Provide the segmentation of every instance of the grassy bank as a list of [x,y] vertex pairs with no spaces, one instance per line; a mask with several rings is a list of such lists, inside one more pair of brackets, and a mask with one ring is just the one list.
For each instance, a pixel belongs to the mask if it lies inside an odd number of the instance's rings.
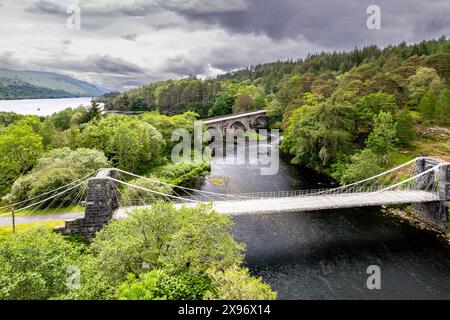
[[[51,221],[37,222],[22,224],[17,225],[16,227],[16,231],[17,233],[21,233],[29,231],[40,228],[52,229],[56,227],[61,226],[64,224],[64,220],[53,220]],[[12,226],[0,226],[0,242],[4,240],[13,236],[12,230]]]

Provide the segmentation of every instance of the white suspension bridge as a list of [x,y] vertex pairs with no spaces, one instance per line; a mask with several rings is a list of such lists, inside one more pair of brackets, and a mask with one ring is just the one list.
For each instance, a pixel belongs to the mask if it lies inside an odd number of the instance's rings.
[[68,206],[79,205],[86,205],[86,219],[94,224],[98,222],[97,216],[103,217],[99,220],[119,219],[126,218],[133,209],[151,206],[154,201],[160,199],[172,202],[178,208],[185,206],[192,207],[202,203],[211,203],[213,208],[217,213],[232,215],[286,212],[303,212],[319,210],[414,203],[426,203],[444,201],[450,201],[450,163],[431,158],[421,157],[366,179],[336,188],[312,190],[298,190],[232,194],[209,192],[175,185],[149,177],[144,177],[119,169],[103,169],[89,174],[69,184],[28,199],[18,199],[19,201],[0,207],[0,212],[7,216],[11,210],[17,213],[25,210],[32,211],[52,209],[56,211]]

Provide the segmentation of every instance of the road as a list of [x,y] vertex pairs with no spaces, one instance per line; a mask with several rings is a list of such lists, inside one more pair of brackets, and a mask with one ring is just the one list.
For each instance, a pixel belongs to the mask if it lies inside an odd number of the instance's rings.
[[[51,214],[34,215],[18,216],[15,217],[16,224],[21,224],[37,222],[56,220],[69,220],[85,216],[84,215],[84,212],[69,212],[71,213]],[[0,226],[8,226],[12,225],[12,219],[10,215],[6,217],[0,217]]]

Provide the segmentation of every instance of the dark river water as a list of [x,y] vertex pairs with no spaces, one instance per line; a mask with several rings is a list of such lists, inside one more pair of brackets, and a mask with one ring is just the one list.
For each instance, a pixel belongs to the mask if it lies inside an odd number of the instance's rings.
[[[235,225],[234,232],[236,240],[247,244],[246,263],[254,275],[260,276],[277,291],[279,299],[450,299],[450,248],[437,239],[435,234],[414,228],[396,218],[387,217],[381,213],[380,208],[365,208],[361,209],[331,210],[325,211],[234,216]],[[330,179],[289,163],[288,159],[280,159],[279,171],[276,175],[261,176],[259,165],[241,164],[225,164],[215,159],[212,164],[211,174],[201,187],[204,190],[227,193],[294,190],[329,187],[332,183]],[[366,282],[369,276],[366,269],[372,264],[380,267],[381,289],[368,290]],[[223,184],[219,186],[213,180],[223,180]]]

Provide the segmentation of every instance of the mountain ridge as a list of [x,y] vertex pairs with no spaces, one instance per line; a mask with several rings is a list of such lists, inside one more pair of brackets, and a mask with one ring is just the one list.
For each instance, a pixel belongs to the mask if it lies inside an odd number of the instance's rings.
[[98,87],[85,81],[81,80],[65,75],[53,72],[25,70],[16,70],[4,68],[0,68],[0,100],[29,99],[62,98],[89,97],[95,97],[109,92],[109,90]]

